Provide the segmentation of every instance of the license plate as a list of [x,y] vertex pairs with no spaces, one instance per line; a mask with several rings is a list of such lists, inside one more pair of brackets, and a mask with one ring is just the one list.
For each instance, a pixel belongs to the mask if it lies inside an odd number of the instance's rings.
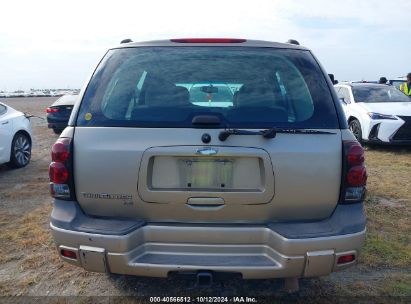
[[181,176],[184,188],[205,189],[226,189],[232,187],[233,173],[233,160],[227,159],[201,159],[195,158],[193,159],[184,159],[180,160],[181,164],[180,168],[182,169]]

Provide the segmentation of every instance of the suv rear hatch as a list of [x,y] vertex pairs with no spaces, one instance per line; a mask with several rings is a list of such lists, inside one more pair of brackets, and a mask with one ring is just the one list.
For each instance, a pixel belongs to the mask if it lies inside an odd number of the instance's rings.
[[[73,143],[74,179],[77,199],[84,211],[91,215],[141,218],[156,222],[247,223],[260,223],[265,221],[320,219],[330,215],[338,202],[341,181],[342,153],[341,133],[331,93],[322,71],[309,51],[298,49],[242,47],[220,46],[140,47],[122,48],[109,51],[95,72],[84,94],[77,117]],[[275,137],[268,138],[259,131],[276,127]],[[226,129],[233,130],[227,139],[218,136]]]

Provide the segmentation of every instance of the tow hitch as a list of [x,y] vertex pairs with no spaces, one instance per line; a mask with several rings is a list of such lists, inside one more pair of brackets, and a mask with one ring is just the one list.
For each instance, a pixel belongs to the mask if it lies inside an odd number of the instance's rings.
[[209,271],[199,271],[197,274],[197,280],[196,285],[201,288],[204,288],[209,287],[212,285],[213,281],[213,274]]

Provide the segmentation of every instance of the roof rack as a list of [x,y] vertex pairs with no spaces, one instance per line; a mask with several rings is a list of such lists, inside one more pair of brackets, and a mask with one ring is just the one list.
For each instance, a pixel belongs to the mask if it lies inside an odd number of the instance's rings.
[[128,39],[124,39],[119,43],[121,44],[133,42],[132,39],[126,38]]
[[297,40],[293,39],[288,39],[286,43],[297,45],[301,45],[300,44]]

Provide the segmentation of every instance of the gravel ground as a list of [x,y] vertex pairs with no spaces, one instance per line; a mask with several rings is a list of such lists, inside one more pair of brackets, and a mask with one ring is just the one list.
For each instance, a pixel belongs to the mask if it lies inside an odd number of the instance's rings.
[[[203,289],[194,287],[192,282],[177,278],[161,279],[88,273],[79,268],[61,262],[56,254],[48,227],[48,222],[52,201],[48,192],[48,178],[47,169],[50,159],[49,153],[51,146],[58,136],[48,129],[45,121],[32,117],[34,140],[32,159],[30,165],[23,169],[11,170],[6,166],[0,166],[0,295],[59,296],[192,296],[200,295],[221,296],[243,295],[248,296],[283,296],[282,280],[252,280],[246,281],[235,279],[220,283],[215,283],[211,288]],[[391,295],[384,287],[387,280],[401,279],[410,273],[410,267],[392,268],[383,268],[367,267],[361,264],[347,270],[321,278],[301,280],[301,290],[298,296],[292,296],[292,299],[316,302],[322,296],[374,296]],[[45,108],[53,102],[56,98],[16,98],[14,99],[1,99],[1,101],[19,110],[43,117],[45,117]]]

